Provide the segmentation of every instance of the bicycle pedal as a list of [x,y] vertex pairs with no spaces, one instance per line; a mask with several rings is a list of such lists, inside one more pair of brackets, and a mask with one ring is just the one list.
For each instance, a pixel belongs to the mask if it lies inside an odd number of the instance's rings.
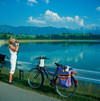
[[35,87],[36,87],[36,85],[32,85]]
[[35,71],[35,73],[38,73],[38,71]]
[[59,82],[57,82],[56,85],[59,85]]
[[71,85],[71,88],[73,88],[73,85]]

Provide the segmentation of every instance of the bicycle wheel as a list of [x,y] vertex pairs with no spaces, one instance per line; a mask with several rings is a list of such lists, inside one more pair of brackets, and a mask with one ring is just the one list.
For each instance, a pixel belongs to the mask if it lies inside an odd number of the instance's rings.
[[59,95],[63,97],[67,97],[65,98],[70,97],[74,94],[74,93],[76,89],[76,82],[73,76],[71,76],[71,80],[72,84],[70,87],[63,87],[60,85],[59,84],[59,78],[57,78],[56,83],[56,90]]
[[42,72],[42,71],[37,68],[34,68],[30,70],[28,76],[28,85],[29,83],[30,87],[35,88],[40,88],[43,84],[44,80],[44,76]]

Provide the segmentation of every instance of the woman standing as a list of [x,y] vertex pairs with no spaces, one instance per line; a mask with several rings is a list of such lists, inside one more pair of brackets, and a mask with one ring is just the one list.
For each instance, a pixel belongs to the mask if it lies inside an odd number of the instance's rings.
[[[10,60],[11,66],[9,76],[9,84],[13,84],[12,79],[13,81],[13,75],[15,71],[16,66],[17,54],[19,46],[19,44],[20,43],[16,42],[15,38],[11,37],[9,40],[9,45],[10,43],[9,47],[10,57],[11,55]],[[14,45],[15,45],[15,46],[14,47]]]

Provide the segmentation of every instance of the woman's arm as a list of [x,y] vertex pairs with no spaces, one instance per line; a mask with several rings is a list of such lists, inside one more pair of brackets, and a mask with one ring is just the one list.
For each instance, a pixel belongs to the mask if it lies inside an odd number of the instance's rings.
[[11,44],[9,46],[10,49],[17,52],[19,47],[17,44],[15,47]]

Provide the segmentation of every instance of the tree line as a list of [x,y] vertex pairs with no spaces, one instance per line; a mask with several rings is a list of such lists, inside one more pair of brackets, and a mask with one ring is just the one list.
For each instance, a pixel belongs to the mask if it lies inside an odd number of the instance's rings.
[[100,40],[100,35],[99,34],[97,35],[98,34],[86,33],[67,33],[57,34],[43,35],[32,35],[24,34],[20,35],[18,34],[14,34],[9,32],[7,33],[0,33],[0,39],[5,39],[5,40],[10,38],[11,36],[17,38],[15,39],[26,40],[26,39],[29,40],[27,39],[31,40],[40,39],[40,40],[44,39],[48,39],[53,40],[51,39],[55,40],[58,39],[58,40],[62,39],[69,40],[67,39],[78,40]]

